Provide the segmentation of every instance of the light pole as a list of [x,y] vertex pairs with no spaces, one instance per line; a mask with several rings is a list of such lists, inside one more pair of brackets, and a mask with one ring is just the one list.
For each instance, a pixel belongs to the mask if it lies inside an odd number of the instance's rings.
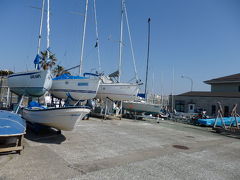
[[190,91],[192,92],[193,88],[193,82],[192,78],[191,78],[187,76],[182,75],[181,78],[189,79],[191,82],[191,87]]

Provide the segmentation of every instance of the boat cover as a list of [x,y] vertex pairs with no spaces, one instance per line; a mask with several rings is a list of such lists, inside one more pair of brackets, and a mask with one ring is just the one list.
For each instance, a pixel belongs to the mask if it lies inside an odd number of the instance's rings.
[[7,111],[0,110],[0,137],[3,136],[20,135],[25,133],[26,129],[26,123],[24,119],[23,119],[17,114]]
[[55,80],[59,80],[72,79],[89,79],[87,77],[79,76],[73,76],[68,74],[65,74],[58,76],[52,79]]
[[28,106],[28,109],[38,108],[41,109],[46,109],[46,108],[42,106],[42,105],[35,101],[31,101]]
[[[203,125],[208,126],[213,126],[216,119],[215,118],[213,119],[198,119],[198,122]],[[234,117],[224,117],[223,120],[225,124],[225,125],[229,126],[232,120],[233,125],[236,125],[236,122]],[[220,117],[217,121],[217,125],[216,123],[217,126],[222,126],[222,123]],[[237,120],[239,124],[240,122],[240,117],[237,117]]]

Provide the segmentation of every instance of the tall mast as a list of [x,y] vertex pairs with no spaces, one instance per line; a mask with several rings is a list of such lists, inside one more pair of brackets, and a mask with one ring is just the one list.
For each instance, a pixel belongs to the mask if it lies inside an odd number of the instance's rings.
[[39,33],[38,40],[37,54],[41,53],[40,52],[41,42],[42,31],[43,19],[44,12],[45,0],[42,0],[41,16],[40,23]]
[[96,42],[98,57],[98,61],[99,65],[98,63],[99,67],[99,71],[101,71],[101,65],[100,52],[99,41],[98,26],[97,17],[96,4],[96,0],[94,0],[94,13],[95,25],[96,35],[97,41]]
[[146,73],[145,88],[145,99],[147,99],[147,89],[148,77],[149,63],[149,55],[150,41],[150,24],[151,20],[152,19],[148,18],[148,42],[147,57],[147,62]]
[[83,34],[82,41],[81,54],[80,61],[79,72],[79,76],[82,72],[82,69],[83,55],[85,40],[86,26],[87,18],[88,4],[88,0],[86,0],[86,4],[85,11],[84,19]]
[[172,111],[173,113],[175,108],[174,107],[174,87],[175,75],[175,71],[173,66],[172,73],[172,84],[171,97],[171,101]]
[[120,83],[121,73],[122,57],[122,50],[123,34],[123,20],[124,6],[123,7],[124,3],[124,0],[121,0],[121,19],[120,30],[120,34],[119,49],[119,66],[118,68],[119,74],[118,80]]
[[47,58],[49,58],[49,51],[48,50],[50,50],[50,0],[47,1]]

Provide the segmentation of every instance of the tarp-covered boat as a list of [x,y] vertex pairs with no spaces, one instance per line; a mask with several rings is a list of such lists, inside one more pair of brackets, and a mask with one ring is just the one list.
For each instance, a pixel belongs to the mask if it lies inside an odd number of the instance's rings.
[[[210,119],[198,119],[199,124],[207,126],[213,126],[215,122],[216,119],[214,118]],[[235,117],[224,117],[223,120],[225,124],[225,125],[229,126],[231,123],[231,121],[233,125],[236,125],[236,123]],[[218,119],[217,120],[217,124],[215,125],[219,126],[222,126],[222,122],[220,118]],[[236,118],[238,122],[239,124],[240,122],[240,117],[238,117]]]
[[0,110],[0,137],[13,136],[17,135],[21,135],[25,134],[26,128],[26,123],[24,119],[23,119],[17,114],[7,111]]
[[67,74],[63,74],[63,75],[57,77],[53,79],[52,87],[50,91],[53,96],[62,99],[68,99],[77,101],[80,100],[86,100],[91,99],[96,97],[97,89],[98,91],[100,81],[99,78],[90,78],[79,76],[72,76]]

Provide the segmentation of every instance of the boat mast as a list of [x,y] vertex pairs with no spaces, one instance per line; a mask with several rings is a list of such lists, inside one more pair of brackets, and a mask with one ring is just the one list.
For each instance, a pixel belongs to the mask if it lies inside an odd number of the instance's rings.
[[[41,40],[42,36],[42,32],[43,18],[44,12],[45,0],[42,0],[41,16],[40,23],[39,34],[38,39],[37,54],[38,56],[40,54]],[[36,63],[35,68],[36,70],[38,65]]]
[[97,47],[98,56],[98,60],[99,66],[98,68],[100,72],[101,71],[101,67],[100,52],[99,41],[98,26],[97,17],[96,4],[96,0],[94,0],[94,15],[95,23],[96,37],[96,46],[94,47]]
[[118,82],[120,82],[121,74],[122,57],[122,49],[123,33],[123,20],[124,6],[123,7],[124,3],[124,0],[121,0],[121,17],[120,30],[120,34],[119,49],[119,65],[118,69],[119,73]]
[[49,56],[50,44],[50,0],[48,0],[47,3],[47,57],[49,60]]
[[79,72],[79,76],[82,72],[82,67],[83,57],[83,53],[85,41],[86,26],[87,17],[88,5],[88,0],[86,0],[85,12],[84,16],[84,20],[83,33],[82,41],[81,54],[80,61]]
[[172,84],[171,97],[171,102],[172,108],[171,109],[173,114],[175,108],[174,107],[174,87],[175,75],[175,71],[173,66],[172,73]]
[[145,99],[147,99],[147,88],[148,76],[148,72],[149,68],[148,70],[149,66],[149,55],[150,41],[150,24],[151,20],[152,19],[148,18],[148,42],[147,57],[147,62],[146,73],[145,88]]

